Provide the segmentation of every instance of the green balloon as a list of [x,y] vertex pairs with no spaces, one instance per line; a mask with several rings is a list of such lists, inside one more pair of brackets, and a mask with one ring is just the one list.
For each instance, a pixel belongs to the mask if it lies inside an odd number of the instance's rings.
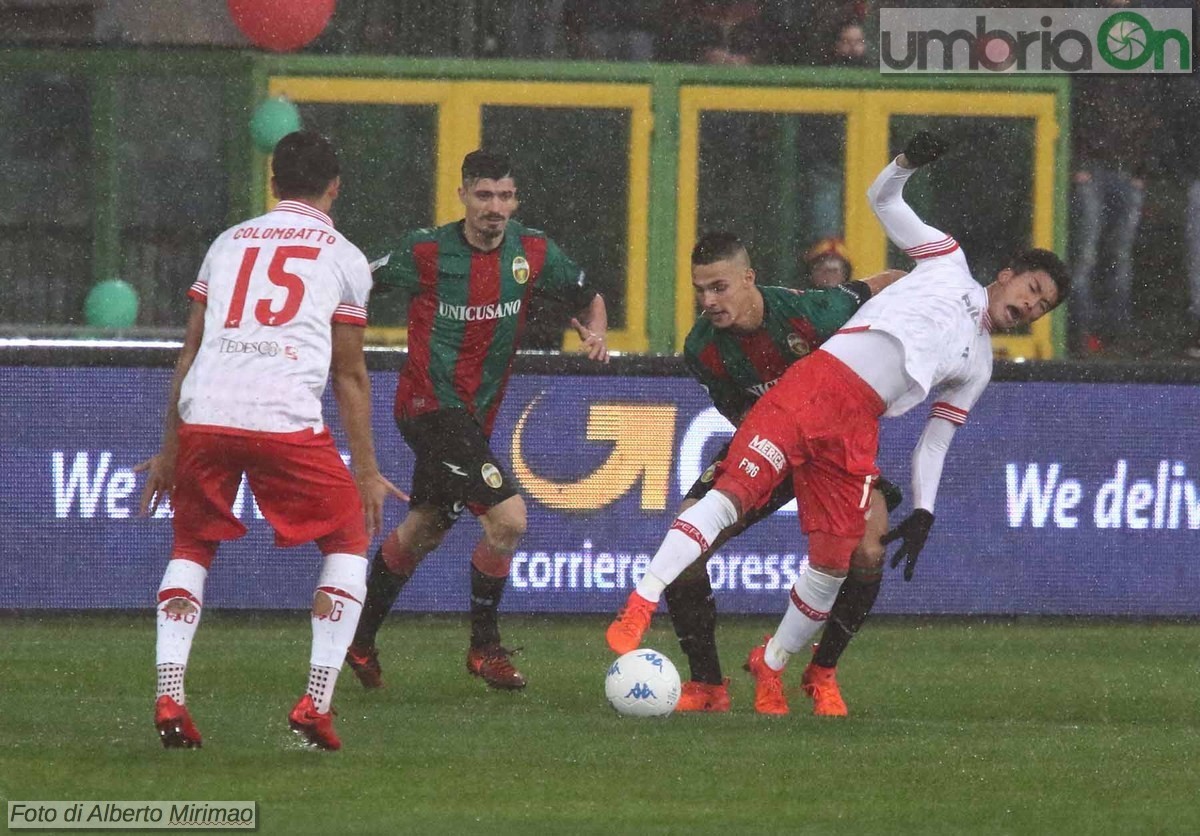
[[110,279],[98,283],[92,287],[86,298],[84,306],[85,321],[89,326],[102,328],[123,329],[133,326],[136,321],[139,303],[137,291],[128,283],[119,279]]
[[286,98],[278,97],[265,100],[256,109],[250,121],[250,131],[255,147],[261,152],[267,154],[271,153],[281,138],[301,128],[301,120],[298,108]]

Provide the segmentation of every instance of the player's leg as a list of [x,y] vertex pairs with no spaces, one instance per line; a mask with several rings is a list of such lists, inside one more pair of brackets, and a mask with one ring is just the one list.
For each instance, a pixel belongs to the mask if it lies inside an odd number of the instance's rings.
[[316,540],[323,555],[323,565],[313,596],[311,614],[312,638],[309,673],[306,691],[289,715],[289,726],[314,745],[329,750],[339,750],[341,743],[333,727],[332,698],[342,663],[354,634],[365,596],[367,564],[365,553],[369,541],[361,517],[357,525],[350,523],[341,530]]
[[289,725],[316,747],[333,750],[342,746],[333,728],[332,698],[341,666],[357,623],[365,595],[367,562],[365,556],[369,542],[361,499],[356,483],[328,432],[303,443],[288,443],[268,438],[256,438],[248,450],[245,465],[247,479],[262,512],[274,529],[276,546],[287,548],[315,541],[324,559],[313,595],[310,620],[312,638],[306,691],[289,714]]
[[871,510],[865,534],[851,555],[849,572],[839,591],[812,659],[802,675],[802,688],[813,700],[813,713],[818,716],[848,716],[848,711],[836,679],[836,666],[846,647],[865,621],[878,595],[882,579],[882,568],[885,550],[880,538],[887,532],[887,502],[880,490],[871,490]]
[[[849,568],[851,554],[865,533],[872,485],[879,473],[874,463],[878,445],[878,419],[885,407],[875,392],[835,358],[818,351],[792,368],[808,368],[808,395],[789,399],[800,431],[791,458],[794,469],[793,481],[802,530],[809,536],[809,564],[790,590],[788,607],[774,635],[752,652],[746,665],[756,680],[755,708],[761,713],[778,714],[788,712],[779,676],[791,656],[805,648],[828,617]],[[811,392],[821,392],[821,398],[811,398]]]
[[185,676],[192,645],[202,615],[205,581],[219,541],[240,537],[246,530],[230,511],[242,474],[235,444],[226,444],[225,438],[194,432],[186,427],[180,430],[176,472],[176,485],[172,497],[174,543],[158,592],[156,627],[156,689],[155,724],[165,748],[199,748],[202,740],[186,706]]
[[786,451],[794,447],[796,427],[784,410],[770,396],[781,387],[780,383],[751,410],[734,436],[729,452],[720,465],[714,487],[700,500],[677,516],[643,576],[629,595],[623,608],[605,633],[610,650],[622,654],[638,648],[664,590],[685,568],[698,560],[726,529],[734,525],[745,511],[752,511],[762,506],[790,473]]
[[394,605],[400,593],[425,557],[438,547],[463,510],[465,506],[458,495],[467,472],[445,456],[459,428],[448,423],[459,410],[434,412],[396,422],[415,459],[409,510],[404,520],[384,541],[374,554],[368,574],[367,593],[355,637],[348,650],[346,660],[364,687],[374,688],[382,686],[382,672],[376,642],[378,632]]
[[193,640],[199,625],[207,568],[217,547],[214,543],[187,550],[195,557],[203,556],[203,563],[180,555],[178,548],[168,564],[158,590],[156,641],[156,668],[157,680],[155,710],[155,724],[164,748],[200,748],[201,736],[196,728],[186,707],[185,676]]
[[[376,642],[378,632],[394,605],[401,591],[414,574],[421,561],[440,544],[454,522],[456,515],[448,515],[445,509],[427,504],[413,504],[402,522],[376,551],[371,562],[363,608],[353,640],[347,651],[346,660],[364,688],[382,687],[382,672]],[[414,478],[414,495],[418,483]]]
[[489,686],[509,691],[525,687],[526,679],[512,664],[510,651],[502,646],[498,620],[498,611],[507,583],[513,555],[526,529],[527,519],[525,502],[515,493],[479,517],[483,530],[483,536],[474,549],[471,560],[470,617],[470,641],[466,664],[469,672],[484,679]]
[[[717,607],[707,569],[708,560],[723,544],[759,520],[769,516],[792,499],[791,485],[785,482],[779,486],[768,503],[722,531],[704,554],[665,589],[664,595],[670,617],[681,647],[689,662],[691,678],[683,684],[679,701],[675,710],[679,712],[708,712],[729,710],[730,702],[727,678],[722,675],[716,640]],[[727,445],[688,493],[680,511],[686,510],[707,493],[715,478],[716,466],[729,450]]]
[[412,498],[441,509],[446,519],[451,520],[465,507],[480,520],[484,533],[472,552],[470,575],[471,636],[466,662],[469,672],[484,679],[489,686],[502,689],[519,689],[525,686],[525,678],[511,665],[510,652],[501,644],[497,613],[506,586],[512,557],[527,526],[525,505],[518,492],[516,482],[501,465],[477,421],[462,409],[448,409],[402,423],[406,439],[417,453],[422,480],[414,478]]

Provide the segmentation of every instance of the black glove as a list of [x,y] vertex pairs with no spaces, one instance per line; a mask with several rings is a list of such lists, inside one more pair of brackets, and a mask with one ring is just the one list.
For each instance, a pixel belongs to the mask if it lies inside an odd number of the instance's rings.
[[903,542],[891,558],[890,565],[894,570],[903,558],[905,562],[904,577],[906,582],[912,579],[918,557],[925,543],[934,522],[934,515],[929,511],[918,508],[896,527],[881,538],[881,543],[886,545],[900,538]]
[[950,143],[942,137],[929,131],[922,130],[910,138],[903,152],[909,163],[915,167],[920,167],[936,160],[949,149]]

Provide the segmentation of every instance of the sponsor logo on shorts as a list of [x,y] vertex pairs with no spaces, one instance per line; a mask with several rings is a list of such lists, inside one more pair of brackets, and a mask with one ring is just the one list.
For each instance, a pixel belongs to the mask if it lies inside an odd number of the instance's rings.
[[785,457],[781,450],[771,441],[756,434],[749,445],[750,449],[760,454],[773,468],[778,473],[783,471],[785,463]]
[[465,477],[467,476],[467,472],[457,465],[449,462],[443,461],[443,463],[453,475]]
[[792,353],[798,357],[803,357],[811,352],[811,347],[807,340],[799,334],[795,333],[789,333],[786,339],[788,346]]
[[518,256],[513,259],[512,266],[512,271],[514,279],[518,284],[526,284],[530,276],[530,269],[528,261],[523,256]]
[[494,489],[499,489],[503,483],[503,478],[500,472],[496,466],[489,462],[484,464],[481,469],[481,474],[484,481],[488,486]]

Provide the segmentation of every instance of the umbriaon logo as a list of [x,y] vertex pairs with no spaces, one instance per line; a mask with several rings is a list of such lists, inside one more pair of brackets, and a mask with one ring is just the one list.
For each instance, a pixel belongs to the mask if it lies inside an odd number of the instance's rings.
[[1048,73],[1178,73],[1191,71],[1191,9],[885,9],[881,9],[880,70],[885,73],[910,72],[937,73],[991,72]]

